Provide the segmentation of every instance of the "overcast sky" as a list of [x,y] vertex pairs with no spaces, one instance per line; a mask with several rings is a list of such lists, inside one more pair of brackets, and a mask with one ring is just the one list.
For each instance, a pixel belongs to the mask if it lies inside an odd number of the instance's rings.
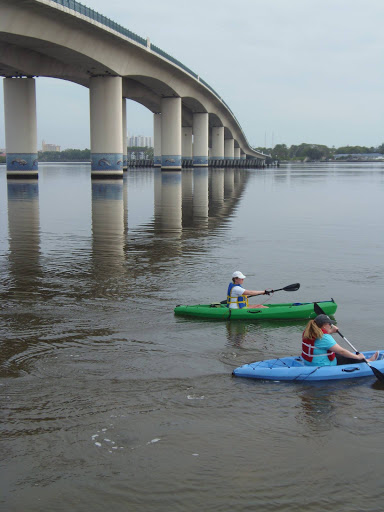
[[[384,4],[383,0],[236,0],[195,0],[191,2],[176,0],[146,0],[141,2],[122,0],[85,0],[85,4],[143,37],[149,37],[151,42],[179,60],[202,77],[220,94],[236,115],[251,145],[258,146],[284,144],[316,143],[330,146],[355,145],[376,146],[384,142]],[[89,148],[89,115],[88,90],[80,86],[58,80],[38,78],[37,82],[38,148],[43,140],[63,147]],[[152,114],[141,105],[128,101],[128,129],[131,134],[153,135]],[[4,146],[3,96],[1,83],[0,88],[0,147]]]

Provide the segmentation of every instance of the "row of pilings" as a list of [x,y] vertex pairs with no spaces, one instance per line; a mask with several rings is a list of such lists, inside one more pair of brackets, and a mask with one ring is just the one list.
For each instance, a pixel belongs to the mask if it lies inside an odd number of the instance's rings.
[[[266,166],[261,159],[214,159],[209,161],[209,167],[216,168],[263,168]],[[127,168],[146,167],[153,167],[155,162],[151,159],[135,159],[133,160],[127,160]],[[191,159],[182,159],[182,168],[192,168],[193,166]]]

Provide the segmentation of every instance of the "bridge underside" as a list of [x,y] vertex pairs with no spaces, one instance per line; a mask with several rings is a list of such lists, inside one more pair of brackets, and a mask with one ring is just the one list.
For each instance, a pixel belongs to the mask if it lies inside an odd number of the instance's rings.
[[[54,43],[39,40],[24,36],[0,33],[0,75],[8,77],[23,76],[34,76],[49,77],[69,81],[88,88],[91,76],[115,76],[113,70],[86,56],[70,49],[65,49]],[[178,97],[178,93],[167,84],[151,76],[134,75],[123,77],[123,97],[138,102],[154,113],[161,112],[161,99],[165,97]],[[182,102],[182,126],[192,127],[193,113],[202,113],[207,112],[206,108],[198,99],[191,97],[183,97]],[[210,128],[224,126],[221,120],[215,113],[209,113],[209,124]],[[233,138],[231,130],[225,127],[225,138]]]
[[[154,138],[161,141],[161,157],[166,168],[179,167],[184,155],[198,166],[208,166],[208,158],[223,159],[240,159],[248,155],[262,160],[264,156],[250,148],[241,127],[227,105],[210,86],[182,64],[141,38],[125,32],[116,32],[116,28],[82,10],[74,5],[70,7],[57,3],[32,0],[0,0],[0,76],[6,77],[6,142],[17,138],[17,133],[22,130],[22,124],[17,125],[15,112],[29,116],[28,130],[19,145],[25,148],[24,152],[11,143],[14,163],[34,159],[36,151],[27,133],[36,131],[35,96],[35,77],[49,77],[72,82],[90,89],[91,152],[98,166],[120,165],[125,158],[123,148],[126,144],[125,98],[138,102],[150,110],[158,120]],[[24,111],[19,105],[24,102]],[[212,147],[212,155],[207,151]]]

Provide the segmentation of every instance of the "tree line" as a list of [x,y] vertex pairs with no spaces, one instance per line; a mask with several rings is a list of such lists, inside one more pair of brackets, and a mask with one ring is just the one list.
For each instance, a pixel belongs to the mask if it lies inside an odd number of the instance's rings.
[[[38,159],[40,162],[81,161],[85,161],[89,162],[91,159],[91,153],[90,149],[67,149],[59,152],[49,151],[44,152],[40,151],[38,153]],[[153,159],[153,148],[145,146],[144,147],[138,146],[133,146],[131,147],[127,147],[128,158],[145,159]]]
[[303,143],[299,145],[293,145],[289,147],[285,144],[278,144],[271,148],[259,147],[255,149],[266,154],[270,154],[274,160],[324,160],[333,159],[337,155],[367,154],[372,153],[379,153],[384,154],[384,143],[376,147],[354,146],[343,146],[336,149],[334,145],[330,148],[325,145]]
[[48,151],[44,152],[40,151],[38,153],[38,160],[41,162],[49,162],[72,161],[87,161],[87,162],[91,160],[91,153],[89,149],[68,149],[56,152],[54,151]]
[[[332,159],[337,155],[367,154],[374,153],[379,153],[384,154],[384,143],[376,147],[356,146],[343,146],[336,149],[334,145],[330,148],[325,145],[303,143],[299,145],[293,145],[289,147],[285,144],[278,144],[271,148],[261,147],[253,148],[266,154],[270,154],[273,160],[327,160]],[[50,151],[46,152],[38,151],[38,159],[40,162],[81,161],[88,162],[92,159],[90,149],[67,149],[59,152]],[[153,159],[153,148],[150,147],[132,146],[127,147],[128,158],[133,159]],[[0,163],[5,163],[6,160],[5,156],[0,156]]]

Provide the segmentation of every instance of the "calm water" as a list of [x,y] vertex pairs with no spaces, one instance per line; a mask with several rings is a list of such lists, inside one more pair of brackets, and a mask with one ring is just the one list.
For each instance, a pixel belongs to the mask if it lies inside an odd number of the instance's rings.
[[344,334],[360,349],[383,348],[384,272],[384,164],[302,165],[262,171],[204,170],[164,173],[150,169],[130,170],[122,182],[91,183],[88,165],[41,165],[39,183],[7,182],[4,166],[0,167],[0,390],[2,397],[1,474],[1,504],[7,512],[36,511],[248,511],[382,511],[382,447],[384,443],[384,392],[373,379],[327,384],[260,382],[231,378],[231,369],[250,361],[299,353],[303,322],[259,324],[208,322],[173,317],[174,305],[224,300],[231,272],[238,269],[247,274],[247,288],[277,288],[300,281],[301,289],[296,293],[276,292],[272,302],[325,300],[333,297],[339,304],[336,318]]

